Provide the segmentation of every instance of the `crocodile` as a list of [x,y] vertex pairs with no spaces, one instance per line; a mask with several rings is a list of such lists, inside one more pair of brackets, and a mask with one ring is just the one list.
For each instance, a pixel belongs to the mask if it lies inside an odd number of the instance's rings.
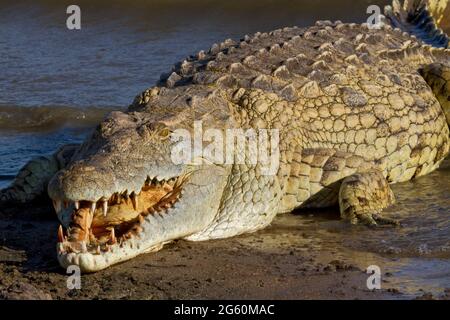
[[[387,21],[376,28],[366,24],[320,21],[307,28],[289,27],[247,36],[238,41],[228,39],[177,63],[170,73],[162,75],[158,83],[138,96],[126,111],[111,111],[82,144],[63,146],[51,155],[32,160],[21,169],[13,183],[0,193],[3,203],[34,201],[48,193],[61,224],[57,232],[57,258],[63,268],[76,264],[82,272],[94,272],[145,253],[159,250],[165,244],[178,239],[197,241],[230,237],[259,230],[269,225],[277,214],[291,212],[298,208],[338,206],[343,223],[394,226],[400,223],[383,215],[383,210],[396,201],[390,184],[409,180],[433,172],[449,153],[450,91],[450,50],[442,46],[446,37],[436,33],[436,26],[419,25],[428,12],[420,0],[407,14],[419,16],[417,28],[411,28],[413,20],[398,19],[391,7],[391,19],[403,28],[395,28]],[[205,152],[198,153],[196,161],[176,162],[172,157],[174,149],[180,143],[173,135],[181,130],[193,135],[198,121],[205,128],[222,134],[227,130],[256,130],[270,133],[268,138],[277,140],[278,163],[274,173],[263,172],[263,163],[249,161],[251,153],[240,150],[243,161],[218,162]],[[214,140],[203,137],[205,145],[210,146]]]
[[448,0],[429,0],[428,5],[430,13],[436,22],[438,26],[448,34],[450,31],[450,5]]

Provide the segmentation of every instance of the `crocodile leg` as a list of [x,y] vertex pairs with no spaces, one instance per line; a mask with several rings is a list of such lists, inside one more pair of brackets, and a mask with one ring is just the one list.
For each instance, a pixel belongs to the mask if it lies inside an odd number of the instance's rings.
[[282,212],[287,212],[297,208],[316,208],[333,206],[339,203],[342,218],[353,223],[359,222],[370,225],[381,223],[396,223],[392,221],[379,216],[382,209],[393,203],[394,197],[386,179],[375,163],[367,160],[360,156],[338,150],[325,148],[313,148],[300,150],[294,153],[291,165],[290,175],[284,191],[284,196],[282,200]]
[[42,156],[32,159],[21,168],[11,185],[4,189],[0,190],[0,203],[18,202],[23,203],[30,201],[36,200],[45,196],[47,192],[47,185],[49,181],[58,170],[64,168],[74,153],[78,146],[72,144],[62,146],[53,155]]
[[394,195],[387,181],[380,170],[372,169],[365,172],[359,172],[345,178],[342,183],[339,194],[339,202],[341,217],[346,220],[349,220],[352,224],[363,223],[367,225],[388,224],[398,225],[397,221],[379,216],[381,211],[395,202]]
[[338,203],[339,190],[342,179],[357,172],[358,169],[368,166],[368,162],[364,161],[362,157],[349,153],[327,148],[312,148],[302,149],[300,148],[293,153],[293,158],[290,164],[290,174],[288,180],[283,189],[284,195],[281,202],[282,206],[280,212],[290,212],[296,208],[320,208],[333,206]]

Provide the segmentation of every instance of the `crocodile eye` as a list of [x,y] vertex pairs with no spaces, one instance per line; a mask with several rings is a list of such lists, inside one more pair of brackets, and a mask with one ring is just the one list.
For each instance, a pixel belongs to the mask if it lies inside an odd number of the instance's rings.
[[159,135],[161,138],[165,138],[169,137],[169,136],[171,132],[169,128],[164,128],[159,131]]

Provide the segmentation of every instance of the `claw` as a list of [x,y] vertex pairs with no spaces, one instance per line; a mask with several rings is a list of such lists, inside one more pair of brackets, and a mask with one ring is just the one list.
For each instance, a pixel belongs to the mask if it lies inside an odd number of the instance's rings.
[[399,226],[401,225],[399,221],[391,218],[382,217],[378,214],[373,214],[373,218],[378,224],[385,225]]
[[56,212],[57,213],[59,213],[62,209],[62,201],[58,200],[53,200],[53,205]]

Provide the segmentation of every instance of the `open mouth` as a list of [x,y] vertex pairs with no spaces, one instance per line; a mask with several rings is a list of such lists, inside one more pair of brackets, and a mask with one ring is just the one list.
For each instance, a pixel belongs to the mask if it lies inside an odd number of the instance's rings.
[[185,175],[165,180],[148,177],[138,194],[134,192],[130,194],[126,191],[114,193],[108,199],[103,198],[95,202],[81,200],[71,203],[58,200],[52,200],[57,214],[62,210],[72,210],[69,227],[65,228],[60,224],[58,231],[58,254],[77,253],[87,253],[99,254],[109,251],[114,244],[121,246],[125,241],[134,237],[139,237],[142,230],[142,225],[147,215],[163,214],[180,199],[183,185],[189,176]]

